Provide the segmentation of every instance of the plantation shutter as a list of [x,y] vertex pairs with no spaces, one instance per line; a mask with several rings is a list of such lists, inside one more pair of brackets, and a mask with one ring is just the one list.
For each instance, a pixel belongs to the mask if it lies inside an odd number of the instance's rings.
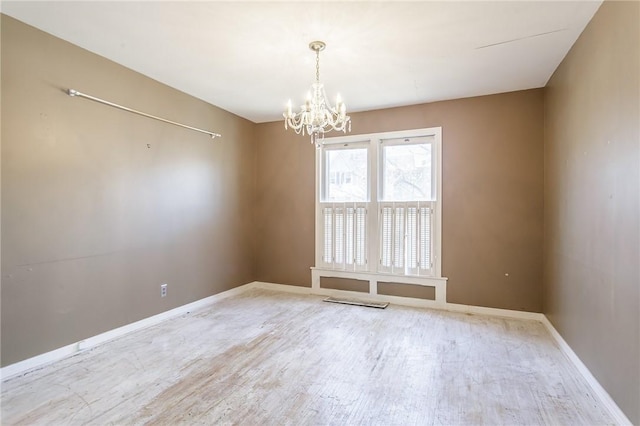
[[431,251],[432,243],[431,239],[432,219],[431,202],[398,202],[396,203],[383,203],[380,209],[380,251],[379,272],[415,275],[429,275],[431,271]]
[[324,228],[322,232],[323,236],[322,259],[325,266],[333,269],[354,270],[366,270],[367,262],[367,221],[366,208],[365,204],[349,203],[334,203],[322,206],[323,223]]
[[334,262],[337,266],[344,263],[344,215],[343,213],[345,209],[341,207],[334,208],[334,219],[335,223],[334,234],[334,239],[335,243],[334,247]]
[[355,228],[354,232],[355,236],[355,263],[356,269],[365,269],[367,264],[367,257],[366,253],[367,247],[367,209],[363,206],[359,206],[355,208]]

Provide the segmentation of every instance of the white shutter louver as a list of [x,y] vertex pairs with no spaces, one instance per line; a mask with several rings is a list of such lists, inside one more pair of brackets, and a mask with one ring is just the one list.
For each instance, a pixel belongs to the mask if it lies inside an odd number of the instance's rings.
[[366,207],[360,206],[355,208],[355,265],[358,267],[366,266],[367,262],[366,261],[367,230],[366,213]]
[[404,268],[404,261],[405,249],[404,245],[405,237],[405,219],[404,215],[405,211],[405,207],[396,207],[394,213],[393,242],[393,265],[394,269],[400,269]]
[[418,266],[419,258],[418,249],[419,245],[418,236],[418,207],[413,206],[407,207],[406,222],[406,263],[407,273],[414,274],[418,274]]
[[344,208],[345,214],[345,262],[347,265],[351,265],[355,262],[354,245],[354,208],[350,207]]
[[339,264],[337,265],[344,263],[344,208],[334,208],[335,226],[335,231],[334,229],[335,240],[334,263]]

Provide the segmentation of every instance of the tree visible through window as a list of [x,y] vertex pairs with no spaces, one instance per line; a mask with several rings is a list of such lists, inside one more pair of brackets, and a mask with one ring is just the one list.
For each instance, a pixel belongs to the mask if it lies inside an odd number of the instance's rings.
[[383,178],[382,195],[382,201],[423,201],[432,199],[432,187],[431,144],[423,143],[402,145],[398,144],[387,144],[385,140],[382,145],[382,174]]

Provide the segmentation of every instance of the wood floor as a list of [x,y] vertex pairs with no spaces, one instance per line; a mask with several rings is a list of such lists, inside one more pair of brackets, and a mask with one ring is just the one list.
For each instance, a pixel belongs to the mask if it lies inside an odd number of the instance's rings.
[[342,425],[392,425],[527,424],[598,425],[614,423],[575,368],[565,358],[543,326],[537,322],[391,306],[385,310],[326,303],[319,297],[255,290],[213,304],[211,306],[121,338],[2,384],[2,424],[73,425],[143,424]]

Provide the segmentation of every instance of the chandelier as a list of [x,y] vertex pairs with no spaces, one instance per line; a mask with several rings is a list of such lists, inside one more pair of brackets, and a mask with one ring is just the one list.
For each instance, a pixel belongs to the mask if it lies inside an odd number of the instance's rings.
[[324,133],[333,130],[345,132],[351,130],[351,123],[350,118],[346,113],[346,106],[342,101],[339,94],[337,96],[335,107],[331,106],[326,95],[323,84],[320,83],[319,74],[319,54],[327,45],[321,41],[314,41],[309,44],[309,48],[316,53],[316,80],[308,94],[304,105],[302,105],[300,111],[294,114],[292,110],[291,100],[288,101],[287,108],[283,115],[285,122],[285,129],[292,128],[298,134],[307,134],[311,136],[311,142],[319,146],[319,141],[324,140]]

